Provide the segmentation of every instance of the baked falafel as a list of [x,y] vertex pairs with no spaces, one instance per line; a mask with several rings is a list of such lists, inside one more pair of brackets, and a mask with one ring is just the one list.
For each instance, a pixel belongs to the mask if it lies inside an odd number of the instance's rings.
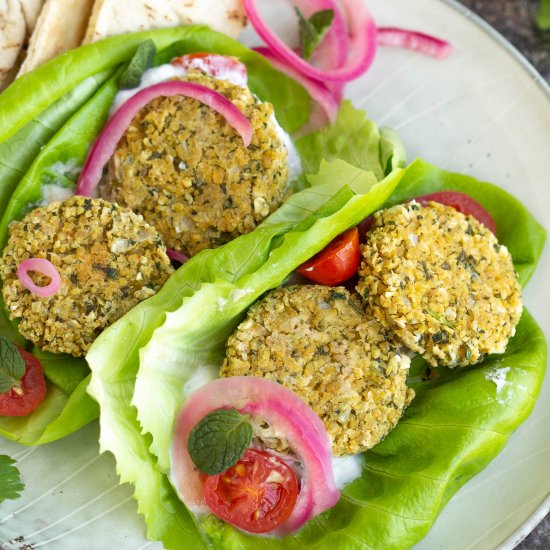
[[[19,320],[19,330],[22,335],[42,349],[56,353],[67,353],[77,356],[83,355],[102,330],[118,319],[139,302],[155,294],[169,277],[173,270],[158,232],[133,211],[99,199],[75,196],[61,202],[57,202],[32,210],[20,221],[11,223],[9,239],[0,261],[0,276],[3,281],[3,297],[11,318]],[[23,286],[17,275],[17,267],[23,261],[32,257],[47,258],[61,275],[61,287],[53,296],[43,298],[32,293]],[[31,277],[37,285],[47,284],[47,276],[31,272]]]
[[280,383],[300,396],[322,419],[332,442],[334,455],[358,453],[374,446],[393,428],[414,396],[414,392],[405,385],[410,361],[392,342],[376,319],[363,315],[359,299],[352,295],[344,288],[313,285],[279,287],[249,309],[247,316],[227,342],[226,357],[219,376],[262,376]]
[[218,113],[194,99],[180,96],[157,98],[140,111],[124,134],[107,168],[107,174],[99,188],[100,196],[126,206],[139,213],[160,232],[167,247],[191,256],[206,248],[217,247],[253,229],[281,204],[289,177],[288,152],[282,132],[275,119],[272,104],[261,102],[246,88],[194,71],[182,78],[211,88],[224,95],[245,114],[253,128],[252,143],[246,148],[236,130]]
[[360,278],[357,288],[369,311],[406,346],[420,354],[433,366],[464,366],[478,363],[487,354],[504,352],[509,339],[513,336],[522,312],[521,288],[508,250],[500,244],[494,234],[472,216],[467,216],[450,207],[434,202],[423,207],[414,201],[377,212],[366,244],[362,246],[362,261],[359,271]]

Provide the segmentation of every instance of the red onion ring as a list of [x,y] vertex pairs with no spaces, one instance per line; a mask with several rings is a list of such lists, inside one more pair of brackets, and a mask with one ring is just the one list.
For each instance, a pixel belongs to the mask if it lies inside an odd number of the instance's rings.
[[288,62],[277,57],[267,47],[258,47],[253,49],[266,58],[274,67],[299,83],[307,90],[309,94],[321,107],[324,113],[330,122],[334,122],[338,112],[340,101],[335,97],[334,93],[323,84],[315,80],[310,79],[294,69]]
[[182,264],[186,263],[189,259],[187,256],[180,252],[172,249],[167,249],[166,251],[167,255],[170,259],[174,260]]
[[251,124],[242,112],[229,100],[221,94],[205,86],[195,83],[177,80],[173,80],[157,84],[140,91],[123,104],[108,122],[92,147],[82,170],[75,192],[78,195],[90,196],[102,177],[104,167],[113,154],[119,141],[135,116],[140,110],[154,99],[161,96],[168,97],[179,95],[192,98],[208,106],[223,116],[228,123],[240,134],[246,147],[250,144],[253,133]]
[[192,461],[187,450],[188,437],[194,426],[206,415],[221,408],[235,408],[245,414],[252,414],[264,420],[283,434],[301,462],[303,470],[299,496],[294,509],[289,517],[273,534],[285,534],[294,532],[310,519],[335,505],[339,498],[339,492],[335,486],[332,462],[331,444],[323,422],[297,395],[277,383],[264,378],[239,376],[217,379],[198,389],[190,395],[176,418],[171,447],[172,481],[182,502],[195,514],[209,512],[204,499],[204,482]]
[[414,50],[439,59],[445,59],[452,53],[453,49],[452,45],[448,42],[421,32],[391,27],[378,28],[378,45],[403,48]]
[[[348,55],[345,65],[324,70],[314,66],[303,59],[282,41],[268,26],[262,18],[256,6],[257,0],[244,0],[245,11],[255,30],[266,43],[274,54],[288,62],[293,68],[308,77],[323,82],[347,82],[360,76],[369,68],[373,61],[377,45],[375,24],[367,9],[363,0],[342,0],[342,10],[337,2],[331,2],[334,15],[333,25],[340,25],[340,21],[345,20],[347,15],[349,30],[348,36],[351,55]],[[316,7],[321,8],[320,4]]]
[[[49,260],[42,258],[30,258],[21,262],[17,268],[17,276],[22,285],[31,292],[41,297],[49,297],[57,293],[61,285],[61,276],[53,264]],[[43,274],[51,279],[50,283],[45,286],[37,286],[29,275],[30,270]]]

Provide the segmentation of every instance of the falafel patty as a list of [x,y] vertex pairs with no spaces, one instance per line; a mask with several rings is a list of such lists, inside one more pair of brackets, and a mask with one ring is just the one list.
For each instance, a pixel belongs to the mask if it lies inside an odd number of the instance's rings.
[[107,177],[100,186],[100,194],[104,198],[129,207],[140,214],[161,233],[167,247],[192,256],[203,249],[220,246],[240,235],[251,231],[281,204],[288,179],[288,152],[280,129],[275,121],[272,104],[258,101],[249,90],[224,81],[214,79],[199,72],[191,72],[186,79],[207,86],[224,95],[245,114],[253,128],[252,142],[247,148],[236,130],[218,113],[194,99],[180,96],[157,98],[140,111],[125,133],[108,165]]
[[[0,275],[3,281],[3,298],[12,319],[19,319],[19,332],[41,348],[56,353],[68,353],[76,356],[83,355],[102,330],[118,319],[139,302],[155,294],[173,271],[164,246],[157,231],[129,209],[97,199],[77,196],[30,211],[22,220],[10,224],[10,236],[0,261]],[[17,277],[17,267],[22,261],[34,257],[46,258],[55,266],[62,279],[61,287],[53,296],[42,298],[27,290]],[[48,278],[41,274],[30,272],[35,284],[47,284]]]
[[262,376],[280,383],[293,391],[305,401],[322,419],[332,442],[333,452],[337,455],[356,453],[373,447],[393,428],[401,416],[404,408],[413,398],[414,392],[405,386],[410,360],[393,345],[378,321],[363,314],[359,300],[354,297],[343,287],[334,288],[316,285],[282,287],[275,290],[250,308],[247,317],[228,340],[225,360],[220,372],[222,377],[243,375]]
[[404,344],[424,357],[432,366],[443,365],[453,367],[474,364],[482,360],[486,353],[504,353],[508,340],[513,336],[522,312],[521,290],[510,255],[505,246],[499,244],[494,234],[474,218],[463,214],[451,207],[434,202],[422,207],[414,201],[375,213],[368,241],[362,248],[363,260],[359,271],[360,279],[357,290],[376,317],[386,328],[391,329]]

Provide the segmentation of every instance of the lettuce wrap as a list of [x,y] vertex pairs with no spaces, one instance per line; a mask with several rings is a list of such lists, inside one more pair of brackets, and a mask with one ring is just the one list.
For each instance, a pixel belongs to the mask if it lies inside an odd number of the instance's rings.
[[[364,454],[363,475],[345,488],[337,506],[313,520],[296,535],[281,539],[258,538],[244,533],[212,516],[197,521],[186,509],[171,486],[169,449],[174,419],[190,386],[215,377],[225,354],[225,342],[252,303],[265,292],[281,284],[290,272],[340,233],[382,206],[446,188],[466,191],[488,209],[498,222],[500,241],[508,247],[524,284],[539,260],[545,237],[544,231],[517,200],[498,187],[456,174],[449,174],[419,159],[405,169],[395,169],[379,183],[374,174],[341,160],[321,161],[319,173],[308,177],[310,187],[292,196],[284,205],[253,232],[215,250],[204,251],[182,266],[156,296],[138,306],[98,337],[87,357],[93,372],[89,391],[100,404],[101,450],[113,452],[122,481],[134,484],[139,513],[144,514],[150,539],[162,541],[167,548],[286,548],[291,544],[304,548],[407,548],[422,539],[443,507],[455,492],[498,454],[515,428],[529,416],[540,390],[546,366],[546,344],[542,331],[526,311],[504,355],[487,357],[481,364],[456,371],[441,369],[441,376],[431,381],[425,379],[425,362],[415,359],[409,382],[418,394],[398,425],[379,445]],[[525,228],[518,232],[508,230],[507,217],[522,221]],[[494,383],[495,375],[506,376],[503,388]]]

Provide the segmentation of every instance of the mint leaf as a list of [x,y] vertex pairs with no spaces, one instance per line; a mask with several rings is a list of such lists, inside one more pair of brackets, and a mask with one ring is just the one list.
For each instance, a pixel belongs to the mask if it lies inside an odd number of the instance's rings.
[[13,343],[3,336],[0,335],[0,394],[7,392],[15,385],[20,385],[21,379],[25,372],[25,364],[17,348]]
[[220,409],[205,416],[191,431],[188,442],[188,450],[192,460],[199,470],[208,475],[216,475],[225,471],[239,461],[250,444],[253,436],[252,426],[245,416],[232,409]]
[[119,82],[120,89],[130,89],[138,87],[140,85],[142,76],[145,71],[152,67],[157,51],[155,43],[150,39],[141,43],[138,47],[134,56],[131,60],[128,66],[122,73]]
[[539,29],[545,31],[550,29],[550,0],[541,0],[541,2],[538,14],[536,18],[536,23]]
[[333,9],[323,10],[315,13],[307,20],[298,8],[294,8],[299,18],[299,32],[302,55],[304,59],[309,59],[328,31],[332,23],[334,15]]
[[0,455],[0,504],[3,500],[10,499],[15,499],[20,496],[20,492],[24,489],[24,485],[20,479],[20,474],[17,468],[14,466],[15,460],[6,455]]

